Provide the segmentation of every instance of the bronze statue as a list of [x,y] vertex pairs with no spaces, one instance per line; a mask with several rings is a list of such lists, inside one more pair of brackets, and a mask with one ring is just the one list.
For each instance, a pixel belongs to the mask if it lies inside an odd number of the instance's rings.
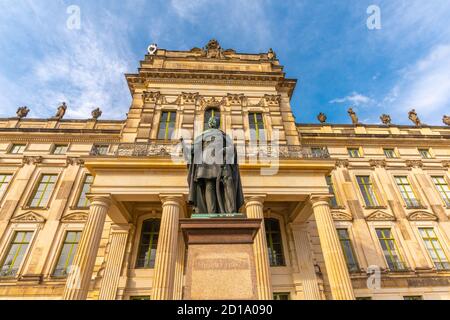
[[450,116],[444,115],[443,118],[443,123],[447,125],[448,126],[450,126]]
[[20,119],[27,117],[28,114],[30,110],[28,107],[24,106],[19,108],[18,108],[16,112],[17,117]]
[[350,109],[349,107],[348,113],[352,121],[352,122],[354,125],[359,124],[359,120],[356,114],[351,107]]
[[324,122],[325,124],[327,120],[327,116],[324,113],[320,112],[318,116],[317,115],[317,120],[318,118],[319,122],[323,124]]
[[380,118],[381,120],[384,125],[391,125],[391,119],[390,115],[384,114],[380,116]]
[[196,138],[191,146],[187,146],[181,137],[185,159],[188,163],[188,171],[189,197],[188,202],[193,205],[196,214],[226,214],[237,213],[244,203],[244,197],[241,182],[236,148],[231,138],[218,128],[217,122],[215,118],[211,117],[209,121],[209,129],[205,131]]
[[63,102],[58,108],[56,113],[54,117],[54,119],[61,120],[64,116],[67,109],[67,106],[65,102]]
[[421,126],[422,124],[419,117],[418,116],[415,110],[416,109],[412,109],[408,114],[409,115],[409,119],[417,126]]
[[96,120],[100,117],[101,117],[102,113],[103,112],[99,109],[101,108],[97,108],[95,109],[91,112],[92,118]]

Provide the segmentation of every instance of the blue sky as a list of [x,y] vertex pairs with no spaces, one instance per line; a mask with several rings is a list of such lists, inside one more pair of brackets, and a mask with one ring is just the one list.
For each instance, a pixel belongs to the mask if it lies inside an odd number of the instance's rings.
[[[223,48],[232,48],[240,52],[265,52],[272,47],[283,65],[288,77],[300,80],[291,104],[298,123],[317,123],[316,115],[321,111],[326,113],[330,123],[350,123],[347,113],[348,106],[354,106],[363,123],[380,123],[379,116],[383,113],[389,113],[396,124],[408,124],[407,112],[414,107],[425,124],[441,125],[444,113],[450,115],[450,2],[446,0],[329,0],[325,1],[301,0],[291,1],[247,0],[124,0],[120,1],[0,0],[0,117],[13,117],[18,106],[27,105],[31,110],[30,117],[51,117],[60,102],[67,101],[69,106],[67,117],[88,118],[91,110],[98,106],[104,110],[103,118],[124,119],[130,104],[130,97],[123,74],[135,72],[150,43],[156,42],[161,48],[184,50],[204,46],[211,37],[218,39]],[[366,25],[368,5],[378,5],[381,10],[381,30],[369,30]],[[66,11],[71,4],[81,8],[81,29],[69,30],[66,24],[69,15]]]

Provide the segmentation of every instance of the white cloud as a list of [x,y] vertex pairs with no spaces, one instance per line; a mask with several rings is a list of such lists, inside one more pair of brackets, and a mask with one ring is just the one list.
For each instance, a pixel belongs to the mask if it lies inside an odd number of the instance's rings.
[[345,97],[341,98],[337,98],[330,101],[329,103],[334,104],[350,103],[351,105],[356,106],[367,105],[372,103],[373,101],[372,99],[364,95],[360,94],[356,92],[352,92],[351,94]]

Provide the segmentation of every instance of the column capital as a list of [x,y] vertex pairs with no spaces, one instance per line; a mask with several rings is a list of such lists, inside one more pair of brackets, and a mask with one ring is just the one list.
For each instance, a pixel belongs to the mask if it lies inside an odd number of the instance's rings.
[[310,194],[309,200],[313,207],[320,205],[325,205],[330,206],[330,205],[329,201],[331,197],[332,199],[332,195],[328,194],[312,194],[311,196]]
[[175,205],[179,207],[182,207],[185,202],[185,199],[183,195],[181,194],[159,194],[159,197],[163,207],[167,205]]
[[115,224],[111,225],[111,233],[116,234],[128,234],[132,228],[133,226],[129,224]]
[[90,200],[90,204],[93,205],[100,205],[108,207],[111,205],[112,201],[111,195],[109,194],[93,194],[89,193],[85,196]]
[[266,198],[267,196],[264,194],[247,194],[249,195],[245,195],[245,206],[247,207],[252,205],[256,205],[263,206]]

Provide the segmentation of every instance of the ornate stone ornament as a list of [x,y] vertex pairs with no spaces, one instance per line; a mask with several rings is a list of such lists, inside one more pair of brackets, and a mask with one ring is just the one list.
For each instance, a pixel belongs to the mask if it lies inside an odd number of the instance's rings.
[[269,106],[277,106],[280,104],[281,100],[281,95],[266,95],[268,94],[264,95],[263,100],[264,105]]
[[396,220],[394,216],[384,211],[378,210],[369,215],[366,219],[368,221],[394,221]]
[[183,92],[181,95],[181,103],[186,104],[194,104],[197,102],[199,95],[199,93],[187,93]]
[[41,156],[24,156],[22,160],[23,165],[32,164],[34,165],[42,163],[43,157]]
[[277,57],[275,52],[274,52],[272,48],[270,48],[267,54],[268,59],[271,60],[275,60]]
[[447,125],[448,126],[450,126],[450,116],[444,115],[443,118],[443,123]]
[[342,211],[336,211],[332,210],[331,212],[332,214],[333,220],[338,221],[353,221],[353,219],[352,215],[346,212]]
[[391,119],[390,115],[384,114],[380,116],[380,118],[381,120],[384,125],[391,125]]
[[207,58],[220,59],[224,58],[223,53],[223,51],[218,41],[214,39],[213,39],[208,42],[208,43],[204,48],[204,49],[206,52],[206,56]]
[[72,213],[67,215],[62,218],[62,222],[83,222],[87,221],[88,215],[87,213],[81,212],[75,212],[77,213]]
[[442,164],[443,167],[446,168],[450,168],[450,161],[443,161]]
[[17,117],[20,119],[27,117],[28,114],[30,110],[28,107],[24,106],[23,107],[19,107],[16,112]]
[[353,124],[355,125],[359,124],[359,120],[356,114],[353,109],[354,108],[349,108],[348,113],[351,119]]
[[230,105],[242,105],[244,101],[245,97],[244,94],[227,94],[226,100],[227,98],[227,104]]
[[349,166],[349,161],[347,160],[337,160],[336,163],[336,167],[341,167],[348,168]]
[[43,223],[47,220],[44,217],[37,213],[32,211],[30,211],[25,213],[11,219],[11,222],[16,223]]
[[157,103],[159,98],[161,97],[161,93],[159,91],[155,92],[145,91],[142,95],[145,103]]
[[91,113],[92,117],[92,118],[96,120],[101,117],[102,113],[101,109],[99,108],[94,109]]
[[429,212],[423,211],[417,211],[412,213],[408,216],[408,218],[409,220],[414,221],[437,221],[438,219],[438,217],[433,214]]
[[57,109],[57,111],[53,119],[60,120],[63,118],[66,112],[67,108],[67,106],[65,102],[63,102]]
[[415,109],[412,109],[408,114],[408,118],[417,126],[421,126],[422,124],[420,118],[419,118],[417,113],[416,113]]
[[68,166],[71,165],[80,165],[80,166],[84,164],[84,160],[83,160],[79,158],[69,157],[67,158],[66,159],[66,163]]
[[369,163],[371,167],[385,168],[387,165],[387,164],[386,160],[370,160]]
[[423,162],[420,160],[406,160],[406,166],[410,168],[422,168],[423,166]]
[[154,55],[155,55],[158,49],[158,47],[156,43],[152,43],[154,44],[149,45],[147,49],[149,55],[153,56]]
[[318,116],[317,115],[317,120],[318,118],[319,122],[323,124],[326,123],[327,119],[327,117],[324,113],[320,112]]

